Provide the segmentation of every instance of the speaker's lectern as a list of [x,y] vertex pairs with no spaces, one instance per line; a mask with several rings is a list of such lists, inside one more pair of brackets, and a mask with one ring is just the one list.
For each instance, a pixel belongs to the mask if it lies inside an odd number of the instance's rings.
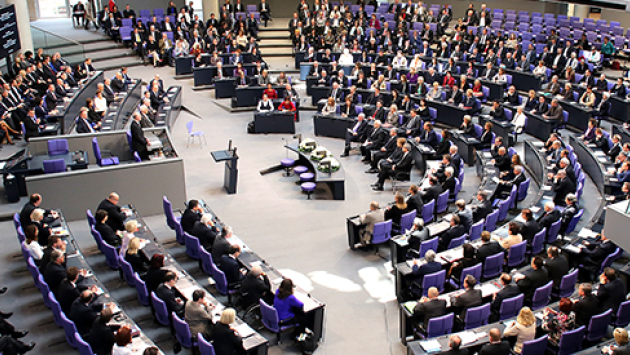
[[224,182],[224,186],[228,194],[236,194],[237,185],[238,171],[237,164],[238,158],[237,151],[236,147],[232,148],[232,142],[230,139],[228,150],[214,151],[210,153],[215,161],[216,162],[225,162]]

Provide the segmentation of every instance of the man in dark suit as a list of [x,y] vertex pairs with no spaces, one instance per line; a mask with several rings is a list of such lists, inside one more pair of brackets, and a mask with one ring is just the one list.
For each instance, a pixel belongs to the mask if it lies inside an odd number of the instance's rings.
[[545,212],[537,219],[538,224],[540,228],[547,228],[548,232],[552,224],[556,222],[560,219],[561,213],[558,209],[555,208],[555,204],[550,201],[545,204],[544,209]]
[[465,292],[457,296],[451,297],[450,303],[453,308],[454,306],[454,311],[457,315],[459,312],[459,319],[463,321],[465,318],[466,313],[469,308],[479,306],[483,303],[481,290],[475,289],[474,288],[477,282],[474,276],[470,275],[467,275],[464,281]]
[[362,162],[366,163],[370,163],[371,159],[371,151],[379,151],[384,146],[388,139],[387,137],[388,133],[383,127],[380,120],[374,121],[374,126],[371,132],[364,143],[360,146],[361,152],[363,157]]
[[224,226],[221,234],[216,237],[212,247],[211,255],[217,266],[221,266],[220,265],[222,259],[222,256],[228,254],[230,249],[230,244],[228,240],[232,237],[232,229],[228,226]]
[[599,268],[605,259],[617,249],[617,247],[612,241],[608,240],[604,234],[602,233],[599,240],[593,242],[583,241],[581,247],[580,255],[581,263],[584,264],[584,269],[588,270],[593,275]]
[[416,210],[416,218],[422,218],[422,213],[424,205],[423,197],[419,193],[418,187],[415,185],[411,185],[408,191],[409,195],[406,202],[408,206],[409,210]]
[[498,151],[498,155],[494,160],[494,165],[498,168],[500,172],[504,172],[509,171],[509,170],[511,166],[511,159],[505,147],[501,147]]
[[[61,309],[68,315],[73,302],[80,296],[82,292],[88,288],[87,286],[80,284],[84,279],[77,267],[73,266],[68,268],[66,277],[60,284],[56,295],[60,304]],[[96,287],[93,285],[92,292],[96,292]]]
[[[31,215],[33,211],[37,208],[41,208],[42,196],[36,193],[29,196],[29,202],[25,204],[20,213],[20,222],[23,228],[31,224]],[[44,218],[41,222],[45,224],[50,224],[54,222],[59,216],[56,211],[49,210],[45,210]],[[40,244],[46,245],[46,240],[40,242]]]
[[[345,157],[349,155],[351,142],[363,142],[368,132],[369,126],[365,118],[365,114],[361,113],[357,116],[357,120],[353,127],[347,129],[345,139],[345,146],[343,154],[340,156]],[[374,129],[381,128],[379,123],[379,127]]]
[[571,180],[567,176],[566,171],[560,169],[555,176],[552,190],[556,193],[553,201],[556,205],[560,205],[562,206],[566,205],[566,200],[567,195],[575,193],[575,186]]
[[192,231],[195,223],[201,219],[203,213],[203,209],[198,200],[193,199],[188,202],[188,205],[183,214],[180,222],[183,230],[185,232],[192,235]]
[[72,304],[68,316],[68,318],[74,322],[78,333],[85,337],[90,333],[94,321],[99,317],[99,313],[103,308],[103,304],[96,300],[97,297],[89,290],[85,290],[81,294]]
[[599,302],[599,306],[602,311],[609,309],[613,309],[613,314],[617,314],[620,304],[626,300],[626,286],[622,280],[618,278],[614,269],[607,267],[600,276],[600,285],[596,296]]
[[369,95],[365,102],[368,105],[377,105],[375,104],[379,101],[383,101],[383,97],[380,93],[380,90],[377,86],[374,90],[374,92]]
[[514,177],[512,180],[500,180],[494,194],[493,199],[502,197],[508,195],[511,191],[513,186],[519,187],[521,183],[525,181],[526,177],[523,171],[523,166],[517,165],[513,167]]
[[559,253],[559,249],[555,246],[551,246],[547,251],[547,255],[548,257],[545,261],[545,266],[548,273],[549,279],[553,281],[553,287],[559,287],[562,279],[569,271],[569,264],[567,258]]
[[444,316],[446,313],[446,308],[447,304],[446,300],[438,299],[439,292],[436,287],[430,287],[428,291],[428,297],[424,297],[418,302],[414,308],[413,316],[419,320],[422,319],[422,326],[424,330],[427,330],[429,320],[433,318]]
[[122,76],[121,72],[117,72],[115,77],[111,82],[111,89],[115,92],[121,92],[126,91],[126,82]]
[[470,354],[469,349],[462,349],[460,348],[461,344],[461,338],[457,335],[451,335],[449,341],[449,346],[450,350],[441,352],[441,354],[446,355],[468,355]]
[[386,114],[385,109],[383,106],[383,102],[384,101],[380,100],[376,102],[376,106],[374,112],[372,113],[371,120],[377,121],[376,120],[382,121],[386,118]]
[[50,256],[50,262],[46,266],[43,275],[44,279],[48,285],[51,291],[56,295],[60,284],[66,277],[67,272],[64,264],[65,260],[65,253],[59,250],[53,250]]
[[221,255],[220,269],[224,272],[229,288],[234,289],[238,287],[243,279],[244,275],[240,269],[240,265],[237,259],[240,254],[241,250],[240,245],[231,245],[228,254]]
[[466,233],[466,229],[461,223],[460,217],[457,215],[452,215],[450,222],[450,227],[446,231],[441,234],[439,238],[438,251],[442,251],[447,250],[451,240],[455,239],[460,237]]
[[[56,94],[55,85],[53,84],[49,84],[46,93],[45,99],[47,108],[51,110],[55,109],[56,106],[63,103],[64,101],[62,97],[60,97]],[[10,103],[6,106],[11,107],[12,107]],[[3,101],[6,105],[7,104],[4,99]]]
[[576,319],[576,326],[588,326],[592,317],[600,313],[599,302],[597,298],[592,293],[592,284],[584,283],[580,285],[578,294],[580,299],[575,303],[573,308],[575,313]]
[[102,210],[106,211],[108,217],[106,223],[114,230],[125,231],[124,222],[126,218],[126,213],[127,209],[124,209],[118,206],[119,200],[119,195],[114,192],[109,194],[108,198],[102,201],[97,208],[97,210]]
[[487,231],[483,231],[481,234],[482,245],[478,249],[476,255],[477,260],[481,263],[485,262],[485,259],[490,256],[496,255],[497,253],[504,252],[504,250],[501,246],[497,241],[491,239],[491,234]]
[[436,253],[432,250],[428,250],[424,257],[426,263],[420,266],[418,264],[418,260],[416,259],[412,268],[412,276],[414,285],[417,285],[417,287],[412,287],[413,292],[418,294],[422,294],[421,287],[425,276],[431,274],[435,273],[441,270],[441,264],[435,261]]
[[173,272],[170,271],[165,274],[164,278],[164,282],[157,287],[156,292],[156,296],[160,298],[165,304],[169,315],[173,312],[180,318],[184,318],[185,305],[186,299],[175,286],[177,282],[177,275]]
[[258,7],[261,19],[265,22],[265,27],[267,27],[267,24],[271,17],[270,9],[268,4],[266,4],[265,0],[261,0],[261,2]]
[[[112,310],[108,307],[101,311],[99,316],[92,325],[90,333],[86,340],[90,345],[94,354],[110,354],[115,343],[115,331],[119,330],[122,327],[119,325],[109,325],[112,318]],[[129,324],[122,326],[132,328]]]
[[96,213],[94,217],[96,221],[94,227],[100,235],[104,242],[114,247],[118,247],[121,243],[121,239],[117,232],[112,229],[106,222],[108,218],[107,211],[99,209]]
[[536,233],[538,233],[541,229],[537,222],[533,217],[533,213],[530,209],[526,208],[521,211],[521,216],[525,222],[520,223],[522,239],[527,241],[530,246],[532,242]]
[[133,121],[130,128],[132,139],[132,149],[139,155],[142,160],[149,160],[149,152],[147,148],[148,140],[144,135],[141,125],[142,116],[139,112],[135,112],[133,117],[135,117]]
[[243,303],[245,307],[258,303],[261,298],[270,304],[273,300],[274,296],[271,287],[269,279],[262,269],[259,265],[255,265],[251,269],[244,277],[241,283],[241,293],[243,296]]
[[430,187],[422,192],[422,195],[423,201],[429,202],[433,200],[437,200],[438,196],[444,191],[441,185],[438,181],[436,177],[430,177],[429,182]]
[[76,133],[81,134],[93,133],[95,132],[90,123],[88,119],[88,109],[84,107],[80,111],[79,115],[75,121],[75,127]]
[[342,90],[339,86],[339,83],[337,82],[332,82],[332,86],[328,93],[327,97],[333,97],[337,103],[340,99],[341,98]]
[[500,318],[500,309],[502,304],[504,300],[517,296],[521,293],[519,289],[516,285],[512,283],[512,276],[506,273],[503,273],[500,278],[502,286],[502,289],[493,295],[493,300],[491,304],[491,322],[497,322]]
[[193,227],[192,231],[192,235],[198,238],[200,243],[207,251],[211,251],[218,232],[212,220],[212,216],[208,215],[203,215],[200,221],[196,221]]
[[472,205],[473,211],[473,222],[477,222],[482,219],[487,218],[485,217],[493,211],[492,201],[488,199],[487,192],[484,190],[480,190],[477,195],[477,201],[479,201],[478,205]]
[[408,174],[413,166],[413,159],[410,151],[411,147],[409,143],[406,143],[402,149],[403,154],[400,160],[391,166],[391,168],[387,167],[383,167],[379,174],[377,183],[373,186],[373,190],[378,191],[383,191],[383,185],[385,180],[390,177],[395,177],[401,174]]
[[416,142],[426,144],[432,147],[432,148],[436,148],[439,144],[439,140],[436,133],[433,128],[432,124],[428,122],[427,121],[424,125],[424,130],[422,134],[418,137],[415,138]]
[[533,258],[531,263],[532,269],[528,270],[521,276],[517,278],[516,284],[525,296],[525,304],[531,305],[532,298],[536,289],[546,284],[549,280],[548,272],[543,266],[544,262],[542,258],[538,256]]
[[496,328],[492,328],[488,333],[490,341],[483,346],[479,352],[479,355],[503,355],[510,354],[510,344],[507,340],[501,341],[501,334],[500,330]]

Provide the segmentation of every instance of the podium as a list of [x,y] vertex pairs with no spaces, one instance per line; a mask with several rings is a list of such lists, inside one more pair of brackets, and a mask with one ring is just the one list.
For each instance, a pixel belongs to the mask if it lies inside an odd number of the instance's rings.
[[237,165],[238,157],[236,153],[236,149],[230,149],[228,150],[214,151],[210,153],[215,161],[216,162],[225,162],[224,182],[224,186],[228,194],[236,194],[238,171]]

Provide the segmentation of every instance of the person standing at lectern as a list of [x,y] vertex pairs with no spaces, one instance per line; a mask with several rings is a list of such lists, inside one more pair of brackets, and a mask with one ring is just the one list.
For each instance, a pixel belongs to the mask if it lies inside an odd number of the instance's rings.
[[149,160],[149,154],[147,149],[148,139],[144,135],[140,122],[142,118],[140,114],[137,111],[134,115],[134,120],[131,125],[132,147],[133,150],[136,151],[142,160]]

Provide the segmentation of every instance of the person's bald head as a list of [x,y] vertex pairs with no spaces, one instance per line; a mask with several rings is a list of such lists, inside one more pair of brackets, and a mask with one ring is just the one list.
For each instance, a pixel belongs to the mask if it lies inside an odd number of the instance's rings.
[[439,292],[437,288],[435,287],[430,287],[428,291],[428,297],[431,299],[436,298],[439,294]]
[[498,151],[499,154],[502,155],[506,154],[506,148],[504,147],[500,147]]
[[493,328],[489,331],[489,335],[490,341],[495,342],[500,341],[501,337],[501,333],[499,329],[497,328]]
[[119,195],[117,193],[113,192],[109,194],[108,199],[111,202],[115,204],[117,204],[119,200]]
[[449,345],[452,350],[457,350],[460,348],[461,344],[461,338],[457,335],[452,335],[450,338]]
[[260,276],[262,273],[262,268],[258,265],[256,265],[252,267],[251,271],[254,276]]

